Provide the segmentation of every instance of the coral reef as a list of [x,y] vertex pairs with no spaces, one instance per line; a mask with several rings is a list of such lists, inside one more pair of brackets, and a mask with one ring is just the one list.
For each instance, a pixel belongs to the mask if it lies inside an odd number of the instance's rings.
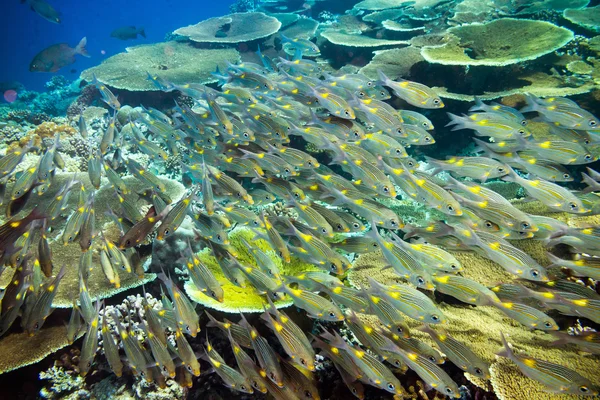
[[234,49],[205,49],[197,48],[190,44],[173,41],[169,42],[131,47],[125,53],[121,53],[109,58],[99,65],[82,72],[81,79],[91,82],[94,73],[101,82],[114,88],[132,91],[147,91],[158,90],[154,83],[148,79],[148,72],[153,76],[157,75],[174,84],[195,83],[205,83],[217,82],[211,74],[217,66],[224,69],[226,62],[236,62],[240,59],[238,52]]
[[173,33],[186,37],[195,42],[214,43],[235,43],[246,42],[266,37],[275,33],[281,28],[281,22],[276,18],[264,14],[260,12],[254,12],[250,13],[236,13],[220,17],[212,18],[202,21],[195,25],[179,28]]

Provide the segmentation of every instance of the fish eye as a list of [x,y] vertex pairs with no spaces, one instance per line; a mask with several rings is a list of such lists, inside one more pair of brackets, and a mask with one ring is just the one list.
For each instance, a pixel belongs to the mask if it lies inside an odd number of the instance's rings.
[[279,132],[275,132],[275,134],[278,138],[280,135],[280,133]]
[[248,138],[249,137],[248,133],[245,133],[243,134],[245,138]]
[[300,359],[300,361],[302,365],[306,365],[306,360],[304,359]]
[[589,126],[593,127],[597,126],[597,122],[594,120],[590,120],[588,124],[589,124]]
[[350,112],[346,110],[344,112],[345,115],[350,116]]
[[358,392],[356,388],[354,386],[352,389],[352,393],[356,395]]
[[332,263],[330,266],[331,270],[333,271],[337,271],[337,267],[335,263]]
[[221,241],[222,239],[221,235],[219,234],[216,236],[217,240]]
[[373,86],[373,82],[371,81],[369,81],[365,84],[369,87],[372,87]]
[[396,133],[400,134],[404,133],[402,131],[402,128],[397,128],[396,131]]
[[216,293],[215,292],[211,290],[210,293],[212,297],[216,297]]
[[417,283],[420,285],[424,285],[425,284],[425,280],[421,277],[418,277],[417,279]]
[[388,383],[387,386],[388,389],[391,390],[395,390],[395,385],[391,383]]
[[275,375],[272,371],[269,375],[270,379],[273,380],[275,379]]
[[326,228],[322,228],[321,231],[324,235],[325,234],[327,233],[327,229]]
[[585,160],[591,160],[592,158],[593,157],[589,154],[586,154],[584,157]]
[[186,324],[185,329],[187,332],[191,332],[191,329],[189,325],[187,325]]
[[452,212],[454,211],[454,207],[451,205],[447,205],[447,210],[451,212]]
[[521,129],[517,132],[521,135],[525,135],[525,130]]
[[487,228],[492,228],[493,226],[492,222],[488,221],[487,222],[486,220],[485,225]]
[[441,100],[436,98],[436,99],[433,100],[433,104],[438,105],[441,103]]
[[312,393],[310,391],[306,390],[304,393],[305,397],[310,398],[312,398]]
[[569,206],[571,210],[576,210],[578,207],[576,203],[571,202],[570,204],[569,202]]
[[170,231],[170,229],[167,229],[164,231],[164,235],[169,235]]
[[427,128],[429,126],[427,122],[423,122],[422,124],[424,128]]
[[378,244],[377,243],[373,243],[372,245],[374,248],[378,248]]
[[395,360],[394,363],[395,366],[400,367],[402,366],[402,362],[401,364],[400,360]]
[[427,136],[423,139],[427,142],[431,140],[432,139],[428,136]]
[[532,271],[531,269],[531,274],[532,276],[537,278],[538,276],[539,278],[540,273],[537,269],[533,269]]
[[166,366],[163,365],[162,367],[162,371],[165,372],[167,372],[167,370]]
[[439,316],[435,315],[431,315],[431,320],[436,321],[434,322],[438,322],[440,320]]
[[502,173],[503,172],[505,172],[505,169],[502,167],[498,167],[498,171]]
[[34,326],[35,331],[36,330],[39,329],[39,323],[36,323]]
[[437,363],[437,358],[436,360],[435,356],[431,355],[433,356],[429,356],[428,358],[431,362],[436,363]]
[[446,393],[451,394],[454,392],[452,388],[446,387],[445,389]]
[[531,227],[529,226],[531,225],[527,222],[522,222],[522,227],[527,228]]
[[401,149],[396,149],[396,154],[402,154],[402,153]]
[[564,174],[563,175],[564,180],[565,179],[569,179],[570,177],[570,175],[566,173]]
[[386,186],[384,186],[383,189],[384,192],[387,193],[389,192],[389,188]]
[[130,246],[131,244],[131,240],[127,240],[126,243],[127,246]]
[[189,372],[192,372],[192,367],[189,365],[187,365],[186,368]]
[[336,316],[334,312],[329,312],[329,316],[332,318],[334,318]]
[[243,197],[242,196],[242,195],[239,191],[237,194],[238,199],[239,198]]
[[288,169],[290,168],[285,168],[285,170],[284,170],[286,174],[290,174],[292,172]]
[[583,393],[587,393],[589,392],[589,388],[586,386],[580,386],[579,389],[579,391]]
[[473,370],[475,371],[477,375],[482,375],[483,373],[483,371],[479,368],[477,367]]
[[297,193],[294,193],[294,197],[299,198],[300,197],[299,193],[295,192]]
[[549,322],[545,322],[544,325],[546,328],[551,328],[552,326],[553,325]]

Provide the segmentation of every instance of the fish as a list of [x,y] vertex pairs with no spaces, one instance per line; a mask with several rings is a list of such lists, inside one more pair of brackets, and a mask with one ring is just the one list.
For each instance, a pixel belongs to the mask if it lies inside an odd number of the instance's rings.
[[3,177],[10,175],[14,170],[21,162],[26,154],[33,149],[33,141],[32,141],[26,145],[26,146],[9,151],[0,159],[0,175]]
[[127,159],[125,163],[129,172],[138,178],[138,179],[152,187],[155,191],[162,193],[166,193],[166,188],[164,184],[157,176],[152,173],[135,161],[131,159]]
[[191,206],[191,202],[197,199],[196,193],[191,193],[190,195],[182,199],[174,205],[161,221],[161,224],[157,231],[157,239],[162,240],[174,233],[178,229],[188,212]]
[[463,302],[474,305],[480,306],[500,303],[500,300],[495,293],[480,283],[470,279],[456,275],[436,275],[432,277],[436,289],[440,292],[456,298]]
[[283,46],[286,52],[291,52],[293,54],[299,51],[302,56],[315,57],[320,55],[320,50],[318,46],[310,40],[302,38],[292,38],[288,37],[281,33],[280,35]]
[[83,115],[84,114],[80,114],[78,122],[78,130],[80,134],[83,139],[87,139],[89,135],[88,132],[87,124]]
[[21,219],[17,219],[13,217],[0,226],[0,252],[5,254],[14,250],[14,244],[17,238],[18,238],[28,231],[32,222],[42,219],[47,219],[46,215],[36,208],[34,208],[29,214]]
[[408,110],[397,110],[398,113],[403,123],[409,125],[418,126],[421,128],[429,131],[434,129],[434,125],[427,117],[420,113],[414,111]]
[[99,302],[97,302],[94,314],[88,325],[81,348],[78,367],[80,376],[81,375],[85,377],[91,368],[97,352],[98,342],[99,318]]
[[211,365],[227,387],[234,390],[250,394],[254,393],[252,386],[244,376],[237,370],[227,365],[221,356],[216,351],[210,343],[207,334],[204,350],[205,348],[205,358]]
[[[86,48],[88,38],[84,37],[75,48],[71,48],[68,44],[64,43],[55,44],[46,48],[37,54],[30,63],[29,71],[34,72],[49,72],[53,73],[76,62],[75,56],[80,55],[86,57],[90,57],[90,56]],[[41,0],[36,0],[34,1],[38,2]]]
[[501,337],[504,348],[497,355],[508,358],[515,363],[524,375],[541,383],[548,392],[563,394],[585,395],[594,396],[598,395],[600,388],[589,380],[576,372],[563,366],[544,360],[531,357],[523,353],[516,354],[507,341],[504,334],[501,331]]
[[62,22],[61,17],[61,13],[52,7],[50,4],[43,0],[19,0],[23,4],[27,4],[31,9],[34,12],[46,20],[52,23],[59,24]]
[[230,331],[228,331],[228,337],[236,362],[241,373],[254,389],[262,393],[267,393],[268,389],[266,379],[265,381],[265,376],[261,375],[261,371],[250,356],[246,353],[234,339]]
[[120,339],[128,361],[128,364],[134,374],[135,375],[147,379],[150,375],[149,368],[147,368],[148,363],[145,356],[144,351],[136,335],[124,326],[121,322],[119,316],[115,310],[111,315],[117,328]]
[[114,29],[109,36],[122,40],[137,39],[138,35],[146,39],[146,34],[143,27],[125,26]]
[[80,312],[79,308],[76,301],[73,301],[73,305],[70,316],[69,321],[67,325],[67,340],[69,344],[73,344],[78,337],[82,327],[81,323]]
[[147,343],[148,341],[156,365],[163,375],[174,378],[176,374],[175,369],[175,365],[172,359],[166,344],[162,341],[160,337],[156,335],[146,323],[142,323],[142,329],[146,335]]
[[437,307],[426,295],[407,285],[399,284],[391,286],[384,285],[369,277],[370,288],[368,289],[368,293],[384,298],[392,305],[406,315],[416,320],[436,324],[442,323],[447,320],[443,313]]
[[209,327],[216,327],[222,330],[225,334],[230,335],[234,339],[236,343],[246,348],[251,349],[253,348],[252,340],[249,332],[247,328],[241,324],[237,324],[230,321],[226,319],[222,322],[217,320],[209,313],[205,310],[206,315],[210,319],[206,326]]
[[224,302],[224,292],[220,284],[212,272],[199,258],[192,254],[192,260],[186,262],[186,264],[191,280],[198,289],[199,290],[216,300],[220,302]]
[[[98,80],[94,72],[91,84],[95,86],[99,91],[101,95],[103,101],[111,108],[116,111],[120,110],[121,105],[118,99],[106,85]],[[114,113],[113,116],[114,118]]]
[[390,331],[399,336],[408,338],[410,335],[410,331],[408,326],[402,313],[387,300],[387,299],[368,292],[364,287],[361,291],[361,296],[369,302],[371,313],[377,316],[380,320]]
[[546,120],[556,125],[564,128],[590,131],[600,129],[599,119],[589,112],[581,108],[573,102],[562,98],[556,98],[540,99],[530,94],[526,96],[527,106],[519,111],[523,113],[532,112],[537,112]]
[[275,306],[269,298],[269,306],[261,316],[262,319],[266,321],[268,326],[276,336],[287,354],[289,355],[292,361],[302,368],[311,371],[315,371],[315,353],[308,339],[300,327],[297,325],[282,311],[277,310]]
[[452,130],[470,129],[474,130],[478,136],[488,136],[492,137],[496,140],[515,140],[518,138],[525,138],[530,136],[531,132],[525,127],[511,119],[506,119],[501,115],[490,113],[472,114],[468,116],[459,116],[449,113],[447,113],[451,121],[445,126],[452,126]]
[[297,307],[301,308],[307,312],[310,317],[317,319],[322,319],[328,321],[340,321],[344,320],[344,315],[338,307],[325,298],[307,290],[299,289],[292,289],[289,285],[283,284],[277,288],[276,292],[283,292],[291,297]]
[[48,148],[40,160],[37,171],[37,180],[44,182],[52,177],[52,173],[54,172],[54,158],[57,151],[58,145],[59,147],[60,134],[55,135],[55,140],[52,146]]
[[470,374],[486,380],[490,379],[489,363],[485,362],[463,343],[457,340],[451,336],[442,328],[435,330],[426,324],[421,330],[428,333],[445,355],[458,367]]
[[528,305],[514,302],[502,302],[498,305],[494,304],[497,308],[511,318],[524,325],[532,329],[538,329],[548,331],[554,331],[559,330],[557,323],[550,317],[544,313]]
[[583,214],[589,212],[583,205],[581,200],[576,197],[570,190],[551,182],[539,178],[531,180],[520,177],[511,167],[508,171],[508,176],[503,178],[503,180],[517,183],[524,188],[527,193],[549,207],[558,210],[576,214]]
[[148,211],[143,219],[135,224],[126,232],[122,235],[118,242],[118,247],[121,249],[129,248],[137,245],[146,239],[147,235],[153,230],[155,226],[171,208],[167,207],[157,216],[153,205]]
[[100,261],[101,267],[105,276],[109,282],[111,284],[115,286],[115,288],[120,288],[120,277],[118,271],[114,268],[112,263],[111,263],[109,255],[107,249],[100,249]]
[[446,161],[436,160],[429,157],[425,157],[428,164],[434,167],[433,175],[442,171],[450,171],[462,177],[468,177],[479,180],[483,183],[488,179],[503,177],[509,173],[508,166],[495,160],[485,157],[449,157]]
[[370,354],[357,347],[352,346],[345,342],[343,338],[339,336],[337,332],[331,334],[325,330],[325,335],[320,335],[326,339],[329,339],[329,344],[346,352],[364,375],[365,379],[369,384],[392,393],[396,395],[401,393],[401,386],[398,380],[387,367]]
[[475,97],[475,105],[471,107],[468,111],[470,112],[481,111],[487,113],[495,113],[499,114],[508,119],[514,120],[524,126],[528,124],[528,120],[525,118],[521,112],[511,107],[506,106],[495,102],[488,104],[483,103],[479,98]]
[[389,78],[380,70],[378,70],[379,79],[378,83],[391,89],[397,97],[401,98],[409,104],[416,107],[430,109],[436,109],[443,108],[444,104],[440,97],[436,94],[434,90],[424,85],[419,83],[401,79],[394,81]]
[[28,168],[21,172],[16,174],[16,181],[12,189],[10,197],[12,201],[16,200],[25,195],[30,191],[37,180],[38,171],[39,167],[39,161],[37,164]]
[[185,294],[177,287],[173,281],[164,274],[160,274],[159,278],[166,286],[174,305],[177,318],[178,326],[184,329],[186,333],[193,337],[196,337],[197,333],[200,332],[199,319],[195,311],[195,308]]
[[104,353],[110,367],[110,369],[117,377],[121,377],[123,370],[124,366],[121,360],[119,352],[119,348],[108,325],[106,316],[107,314],[106,308],[103,315],[101,331],[102,343]]
[[26,313],[23,327],[28,334],[32,336],[40,330],[48,316],[53,312],[52,303],[56,295],[60,283],[66,273],[65,265],[63,265],[61,269],[54,278],[51,278],[42,284],[35,296],[35,300],[30,310]]
[[243,313],[241,313],[242,318],[240,325],[244,327],[248,330],[253,348],[262,370],[265,372],[267,379],[278,387],[284,387],[284,375],[276,353],[272,348],[267,340],[259,334],[257,330],[251,325],[247,321]]

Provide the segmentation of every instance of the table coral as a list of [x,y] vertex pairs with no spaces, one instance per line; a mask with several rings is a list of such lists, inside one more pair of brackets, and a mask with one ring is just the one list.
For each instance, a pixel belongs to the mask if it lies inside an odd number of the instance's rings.
[[214,43],[238,43],[251,41],[269,36],[277,32],[281,26],[281,22],[276,18],[272,17],[260,12],[252,12],[250,13],[238,13],[230,14],[225,16],[212,18],[202,21],[197,24],[177,29],[174,33],[186,37],[195,42]]

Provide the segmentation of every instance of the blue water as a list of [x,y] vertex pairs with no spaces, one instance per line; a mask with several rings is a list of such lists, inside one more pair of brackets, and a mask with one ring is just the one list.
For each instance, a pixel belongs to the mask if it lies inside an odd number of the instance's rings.
[[[17,0],[1,0],[2,6],[3,22],[0,26],[0,82],[11,81],[20,81],[28,90],[44,90],[44,84],[54,75],[63,75],[69,79],[76,79],[81,71],[100,63],[105,59],[124,50],[129,46],[164,41],[165,34],[183,26],[196,23],[204,19],[229,13],[229,6],[236,0],[221,0],[217,1],[195,0],[48,0],[50,4],[61,13],[62,23],[58,25],[48,22]],[[84,35],[88,38],[88,51],[92,58],[77,57],[77,62],[55,74],[50,73],[34,73],[29,71],[30,62],[37,53],[51,45],[58,43],[68,43],[71,47],[75,46]],[[123,41],[109,36],[114,29],[126,25],[145,26],[147,39],[140,37],[136,40]]]

